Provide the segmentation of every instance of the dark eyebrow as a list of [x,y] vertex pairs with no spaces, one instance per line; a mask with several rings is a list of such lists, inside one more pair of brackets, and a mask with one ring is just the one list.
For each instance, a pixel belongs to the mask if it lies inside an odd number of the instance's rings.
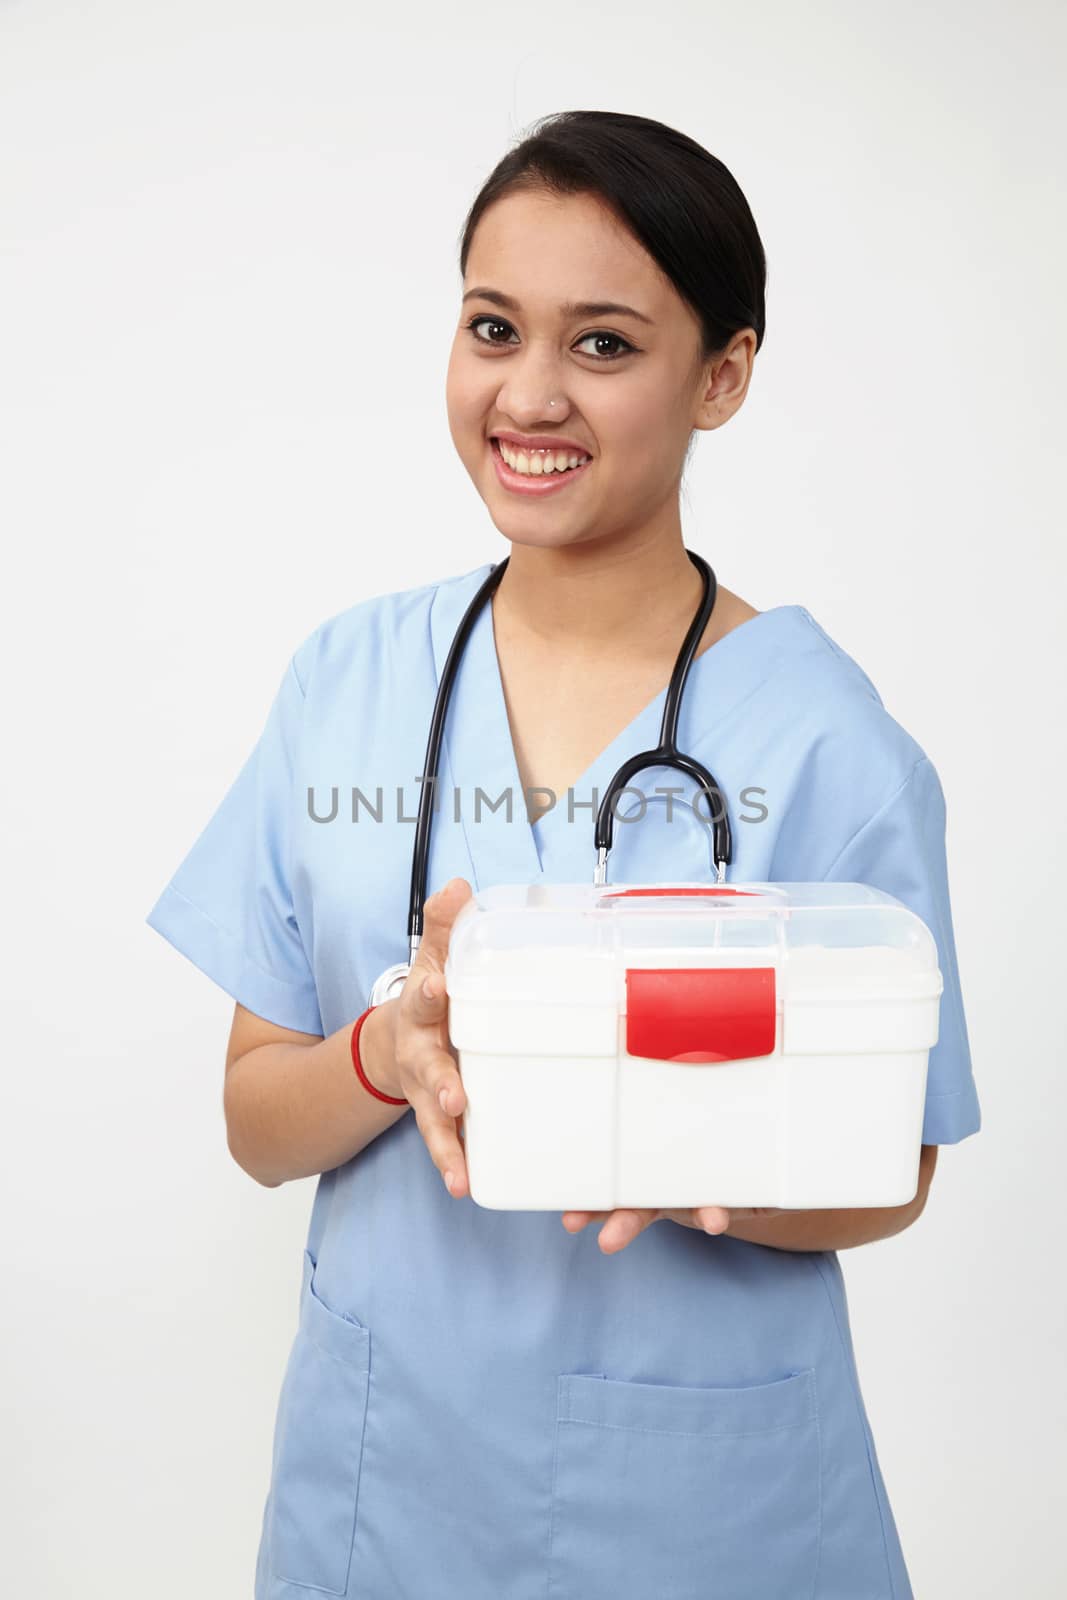
[[[649,325],[654,325],[652,319],[633,308],[623,304],[607,301],[564,302],[559,309],[565,319],[570,319],[616,315],[628,316]],[[481,298],[512,312],[518,313],[521,309],[518,301],[503,292],[486,287],[476,287],[469,290],[463,295],[461,304],[475,297]]]

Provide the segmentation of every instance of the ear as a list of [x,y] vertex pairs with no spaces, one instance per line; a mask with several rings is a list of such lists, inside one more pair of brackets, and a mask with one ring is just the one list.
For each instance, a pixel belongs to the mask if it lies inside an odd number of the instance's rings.
[[752,375],[756,341],[755,331],[748,328],[736,331],[725,350],[716,355],[701,372],[708,379],[701,392],[692,425],[695,430],[709,431],[720,426],[734,415],[744,401]]

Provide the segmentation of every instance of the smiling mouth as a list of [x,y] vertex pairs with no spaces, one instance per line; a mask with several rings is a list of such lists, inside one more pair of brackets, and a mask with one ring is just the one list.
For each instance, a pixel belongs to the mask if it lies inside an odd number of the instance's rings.
[[[586,457],[579,465],[542,472],[521,471],[510,465],[504,455],[498,440],[492,437],[489,441],[494,460],[494,468],[498,481],[505,491],[514,497],[531,499],[549,497],[554,498],[581,477],[592,466],[592,457]],[[510,446],[505,445],[506,450],[511,453]]]
[[589,464],[591,458],[588,453],[569,448],[557,450],[541,450],[523,449],[493,435],[490,439],[490,446],[513,473],[535,479],[546,477],[565,476],[579,471]]

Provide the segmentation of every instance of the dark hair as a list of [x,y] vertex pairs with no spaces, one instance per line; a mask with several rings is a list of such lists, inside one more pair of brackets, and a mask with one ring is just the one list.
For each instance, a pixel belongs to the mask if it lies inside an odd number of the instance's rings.
[[758,351],[764,338],[766,262],[761,240],[745,196],[726,166],[690,137],[658,121],[635,115],[604,111],[567,111],[549,115],[534,124],[533,132],[501,159],[480,190],[464,222],[460,250],[460,274],[465,275],[475,228],[491,203],[515,192],[543,189],[559,195],[594,193],[604,200],[646,249],[698,317],[702,332],[701,362],[724,348],[736,330],[753,327]]

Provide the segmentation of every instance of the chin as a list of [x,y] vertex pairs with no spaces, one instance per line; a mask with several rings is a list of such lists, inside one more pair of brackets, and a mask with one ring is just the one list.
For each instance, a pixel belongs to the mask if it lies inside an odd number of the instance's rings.
[[529,530],[513,531],[494,519],[494,525],[499,533],[514,547],[519,548],[554,550],[566,549],[588,541],[588,536],[581,531],[539,530]]

